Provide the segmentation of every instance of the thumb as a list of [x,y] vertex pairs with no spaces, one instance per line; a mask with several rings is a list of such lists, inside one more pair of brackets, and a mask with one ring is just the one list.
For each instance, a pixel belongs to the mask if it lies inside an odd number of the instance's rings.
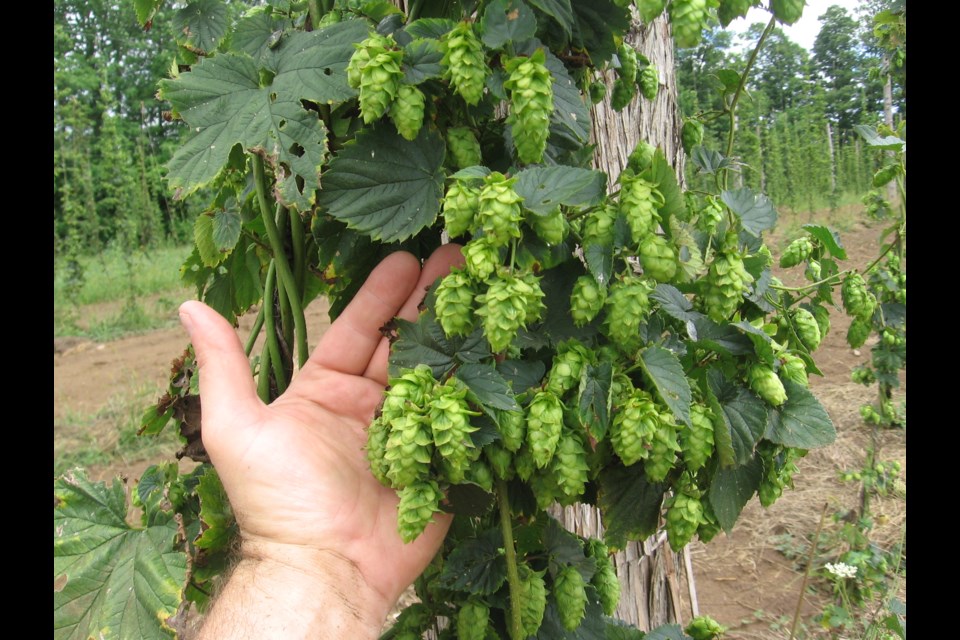
[[241,413],[251,417],[262,404],[256,394],[256,387],[252,376],[249,362],[234,328],[218,313],[202,302],[189,301],[182,304],[179,309],[181,323],[188,333],[194,348],[198,365],[204,439],[215,436],[218,429],[234,422],[231,417]]

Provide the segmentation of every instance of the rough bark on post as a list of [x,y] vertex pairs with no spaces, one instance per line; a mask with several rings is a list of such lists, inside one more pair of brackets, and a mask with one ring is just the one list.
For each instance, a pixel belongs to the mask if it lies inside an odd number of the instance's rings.
[[[605,78],[608,90],[605,99],[593,108],[593,138],[596,145],[595,167],[609,174],[609,187],[613,186],[638,140],[645,140],[663,149],[667,158],[676,169],[678,178],[683,185],[684,154],[680,140],[682,121],[678,107],[673,44],[669,24],[664,14],[648,25],[641,25],[637,18],[626,40],[657,67],[660,78],[660,87],[656,98],[652,103],[639,95],[619,113],[610,106],[613,78],[612,72]],[[662,624],[680,621],[680,590],[682,559],[669,548],[665,536],[655,536],[642,542],[633,542],[614,556],[621,587],[621,598],[615,616],[646,631]],[[598,509],[587,504],[563,508],[556,507],[550,511],[569,530],[584,536],[603,537],[603,527]]]

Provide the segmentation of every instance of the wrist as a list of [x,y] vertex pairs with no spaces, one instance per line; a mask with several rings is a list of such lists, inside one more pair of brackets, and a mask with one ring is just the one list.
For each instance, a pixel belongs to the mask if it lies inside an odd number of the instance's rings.
[[[393,603],[385,602],[383,596],[369,586],[354,563],[333,551],[246,539],[241,546],[241,557],[203,627],[201,638],[227,637],[222,634],[229,628],[229,638],[275,637],[293,640],[299,638],[376,638]],[[246,630],[235,627],[241,621],[250,628]]]

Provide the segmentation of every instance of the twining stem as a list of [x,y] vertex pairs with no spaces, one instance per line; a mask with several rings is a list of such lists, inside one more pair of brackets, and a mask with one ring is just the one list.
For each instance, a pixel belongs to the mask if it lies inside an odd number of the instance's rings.
[[409,14],[407,19],[408,23],[418,18],[422,8],[423,0],[413,0],[413,3],[410,9]]
[[260,333],[264,323],[265,314],[264,310],[266,305],[261,304],[250,333],[245,344],[244,348],[246,356],[249,358],[257,338]]
[[257,391],[259,397],[265,404],[269,404],[271,400],[270,395],[270,377],[269,373],[270,367],[270,351],[266,341],[261,350],[260,363],[259,367]]
[[321,11],[318,0],[308,0],[308,10],[310,18],[310,22],[313,28],[317,28],[316,27],[325,12]]
[[296,290],[303,293],[305,286],[305,253],[304,226],[302,216],[294,209],[288,209],[290,220],[290,235],[293,251],[293,268]]
[[[283,366],[283,361],[278,343],[277,329],[273,310],[274,302],[274,294],[277,289],[276,280],[275,259],[268,268],[264,291],[264,306],[269,305],[265,313],[266,342],[265,347],[270,353],[270,363],[274,374],[279,394],[286,390],[286,378]],[[261,377],[268,372],[261,368]]]
[[511,608],[511,617],[510,624],[513,638],[518,639],[522,637],[521,596],[521,587],[512,527],[512,517],[509,503],[507,483],[502,479],[496,479],[496,492],[500,515],[502,536],[504,544]]
[[821,517],[816,532],[812,541],[806,569],[800,588],[800,593],[790,629],[788,640],[792,640],[795,636],[796,627],[800,617],[802,605],[809,577],[812,570],[816,555],[816,551],[826,516],[828,504],[824,503],[822,510]]
[[[751,69],[766,39],[773,29],[776,23],[776,17],[772,16],[769,22],[748,59],[744,70],[740,76],[740,81],[727,109],[729,114],[730,122],[726,153],[727,158],[732,156],[735,137],[735,126],[736,122],[735,118],[737,104],[742,94]],[[726,187],[727,177],[730,170],[724,169],[724,184]]]
[[[270,243],[276,265],[279,282],[287,292],[293,314],[296,333],[298,367],[303,367],[308,357],[305,317],[301,302],[302,298],[297,289],[295,282],[276,224],[276,214],[270,212],[267,200],[267,187],[262,157],[256,154],[252,154],[252,163],[257,196],[261,213]],[[278,213],[282,210],[282,206],[278,204]]]

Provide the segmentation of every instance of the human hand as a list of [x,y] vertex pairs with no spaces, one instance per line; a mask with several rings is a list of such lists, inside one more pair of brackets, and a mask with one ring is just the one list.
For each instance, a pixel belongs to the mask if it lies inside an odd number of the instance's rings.
[[[353,565],[375,600],[373,609],[387,613],[404,589],[420,574],[438,550],[452,517],[440,514],[418,539],[405,545],[397,530],[397,497],[394,490],[381,485],[371,474],[364,450],[367,430],[387,382],[388,342],[379,329],[395,316],[415,321],[426,287],[462,260],[458,244],[439,248],[420,269],[418,260],[408,253],[393,253],[375,269],[349,305],[327,331],[305,366],[294,378],[286,392],[268,406],[258,398],[248,362],[236,332],[219,314],[197,300],[182,304],[180,317],[193,342],[199,367],[203,442],[229,496],[243,539],[242,553],[251,557],[305,565],[306,571],[320,575],[343,562]],[[333,574],[352,569],[336,566]]]

